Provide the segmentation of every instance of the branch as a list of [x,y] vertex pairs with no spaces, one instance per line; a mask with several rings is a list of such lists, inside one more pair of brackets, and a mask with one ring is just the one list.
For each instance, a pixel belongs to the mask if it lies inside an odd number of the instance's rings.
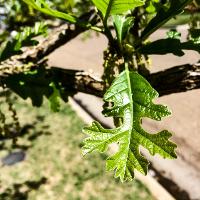
[[[63,25],[53,31],[48,37],[41,42],[35,47],[27,48],[24,51],[21,55],[14,56],[1,63],[0,64],[0,86],[3,86],[4,82],[4,79],[13,75],[23,73],[44,64],[44,58],[56,49],[69,41],[74,38],[81,33],[85,31],[85,29],[74,26],[67,25]],[[177,66],[163,71],[151,74],[147,77],[146,77],[153,87],[159,92],[160,96],[187,91],[200,88],[200,64],[195,64],[193,65],[187,64],[185,65]],[[71,90],[95,95],[101,97],[103,96],[105,86],[102,80],[96,78],[90,74],[82,71],[76,71],[64,69],[54,68],[46,69],[47,76],[58,76],[62,84],[67,90]],[[96,21],[95,16],[94,16],[92,21]],[[93,13],[91,12],[87,17],[91,16]]]
[[[200,88],[200,64],[195,64],[193,65],[187,64],[178,66],[162,71],[148,75],[147,79],[155,89],[159,92],[160,96],[168,95],[170,94],[184,92],[191,90]],[[90,74],[85,72],[80,71],[66,70],[62,69],[57,69],[59,72],[59,76],[61,79],[64,86],[69,89],[70,88],[77,91],[102,97],[104,92],[103,90],[105,85],[104,85],[103,81],[96,78]]]
[[[73,29],[70,25],[65,24],[60,27],[53,30],[51,34],[46,38],[45,39],[40,41],[38,45],[34,47],[28,47],[24,49],[22,54],[13,56],[10,58],[0,63],[0,75],[1,77],[6,76],[9,74],[11,74],[27,71],[32,67],[33,67],[37,64],[32,64],[34,63],[38,63],[48,55],[58,48],[77,36],[81,33],[85,31],[83,28],[78,28],[74,27]],[[28,63],[30,64],[25,64]]]
[[159,92],[160,96],[168,95],[174,93],[186,92],[187,91],[200,88],[200,63],[192,65],[189,64],[177,66],[166,70],[151,74],[147,79],[155,89]]
[[[24,70],[28,70],[33,67],[37,67],[35,66],[37,65],[32,63],[39,63],[47,56],[55,50],[68,42],[73,39],[80,34],[87,30],[86,28],[79,27],[74,25],[66,24],[64,24],[57,28],[53,29],[51,33],[48,36],[48,37],[40,41],[38,45],[34,47],[28,47],[23,49],[23,53],[19,55],[13,56],[10,58],[0,63],[0,77],[7,76],[7,74],[11,74],[22,72],[24,72]],[[92,10],[80,17],[80,19],[88,21],[90,21],[92,25],[94,25],[98,23],[98,18],[96,14],[95,15],[93,10]],[[29,63],[28,65],[26,64]]]
[[[182,65],[171,68],[166,70],[151,74],[146,77],[152,86],[159,92],[160,96],[168,95],[170,94],[184,92],[191,90],[200,88],[200,64],[193,64],[195,65],[185,64],[187,65]],[[105,85],[103,81],[89,73],[82,71],[63,69],[57,68],[51,67],[53,68],[46,69],[46,77],[54,79],[59,77],[59,81],[66,90],[76,92],[81,92],[94,95],[99,97],[103,97]],[[13,75],[7,73],[5,77],[0,75],[0,86],[4,85],[4,79]],[[16,72],[17,74],[24,73],[25,69],[24,71]]]
[[105,85],[103,81],[99,78],[88,72],[80,71],[76,70],[72,70],[56,68],[50,68],[49,75],[50,76],[55,77],[59,77],[59,80],[64,88],[69,91],[80,92],[86,93],[87,94],[91,94],[99,97],[103,97]]

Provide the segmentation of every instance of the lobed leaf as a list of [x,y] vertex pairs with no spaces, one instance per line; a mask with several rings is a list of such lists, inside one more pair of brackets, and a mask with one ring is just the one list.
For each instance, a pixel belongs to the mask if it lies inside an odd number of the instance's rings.
[[118,76],[113,83],[104,96],[104,100],[112,103],[113,107],[106,107],[103,113],[107,116],[123,117],[123,124],[119,127],[112,129],[104,129],[97,121],[93,122],[92,126],[84,128],[82,131],[90,136],[84,140],[83,153],[84,155],[94,151],[105,152],[110,144],[115,143],[119,144],[119,150],[107,159],[107,170],[115,170],[115,177],[120,177],[121,181],[132,180],[134,177],[134,170],[137,170],[144,174],[147,174],[148,163],[147,159],[140,154],[139,146],[142,146],[147,149],[151,155],[159,154],[164,158],[174,159],[176,156],[175,151],[176,145],[168,140],[172,134],[165,130],[155,134],[148,134],[141,126],[141,120],[144,116],[155,120],[159,120],[163,117],[170,115],[170,112],[166,106],[153,104],[152,100],[159,95],[142,76],[135,72],[131,72],[127,69]]

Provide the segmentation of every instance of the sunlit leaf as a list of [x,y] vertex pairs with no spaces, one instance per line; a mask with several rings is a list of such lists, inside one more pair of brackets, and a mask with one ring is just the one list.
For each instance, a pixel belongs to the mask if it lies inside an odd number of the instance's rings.
[[144,5],[145,0],[92,0],[95,5],[102,13],[105,16],[113,15],[122,14],[127,11],[135,8],[136,7]]
[[107,159],[107,170],[115,170],[115,177],[120,177],[121,181],[130,180],[134,179],[134,170],[137,170],[144,174],[147,174],[148,163],[147,159],[140,154],[139,146],[142,146],[147,149],[151,155],[159,154],[164,158],[174,159],[176,156],[175,151],[176,145],[168,140],[172,134],[166,130],[160,132],[155,134],[151,134],[145,131],[141,126],[141,120],[144,116],[155,120],[159,120],[163,117],[170,115],[170,112],[166,106],[153,104],[152,100],[158,96],[158,94],[142,76],[135,72],[131,72],[127,69],[118,76],[114,81],[111,86],[107,91],[103,99],[108,102],[112,102],[113,107],[108,107],[104,110],[104,114],[107,116],[123,117],[123,124],[119,127],[112,129],[104,129],[97,121],[93,122],[92,126],[84,128],[83,131],[90,136],[84,140],[83,155],[94,151],[105,152],[110,144],[115,143],[119,145],[118,151]]

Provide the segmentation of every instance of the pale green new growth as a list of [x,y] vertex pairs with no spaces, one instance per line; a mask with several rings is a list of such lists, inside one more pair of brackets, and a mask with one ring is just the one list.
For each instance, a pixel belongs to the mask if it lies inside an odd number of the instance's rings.
[[144,5],[144,0],[92,0],[96,7],[101,11],[104,16],[109,15],[123,14],[123,13],[128,11],[129,10],[134,9],[136,7]]
[[116,32],[117,38],[119,43],[121,44],[122,42],[126,37],[129,31],[132,24],[133,24],[134,18],[132,17],[126,17],[122,15],[113,15],[113,19],[114,25]]
[[142,76],[135,72],[131,72],[127,69],[118,76],[115,80],[104,96],[104,100],[108,102],[112,102],[113,106],[105,109],[103,113],[107,116],[123,117],[123,125],[114,129],[105,129],[97,122],[93,122],[92,126],[84,128],[83,132],[91,136],[84,140],[83,153],[86,154],[94,151],[105,152],[109,144],[114,143],[118,143],[119,149],[117,153],[107,159],[107,170],[115,170],[115,177],[120,177],[121,181],[130,180],[134,179],[134,171],[135,169],[146,175],[147,174],[148,162],[140,153],[139,147],[140,145],[147,149],[151,155],[159,154],[164,158],[168,158],[172,159],[176,157],[175,151],[176,145],[168,140],[172,134],[166,130],[160,132],[155,134],[150,134],[141,128],[141,120],[144,116],[152,119],[159,120],[163,117],[170,115],[170,112],[166,106],[160,105],[156,105],[151,101],[159,95]]

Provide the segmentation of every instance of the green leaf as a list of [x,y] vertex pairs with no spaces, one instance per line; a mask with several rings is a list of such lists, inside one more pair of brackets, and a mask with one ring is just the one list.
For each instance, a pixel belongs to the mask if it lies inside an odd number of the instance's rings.
[[5,83],[7,87],[24,99],[30,98],[32,101],[33,106],[35,106],[39,107],[42,105],[43,101],[43,97],[46,96],[47,98],[50,97],[53,92],[53,88],[49,85],[52,81],[51,79],[46,76],[44,68],[39,68],[39,69],[32,72],[30,72],[15,74],[9,76],[5,79]]
[[172,159],[176,158],[175,149],[176,145],[168,140],[172,134],[166,130],[160,132],[155,134],[150,134],[141,128],[141,119],[144,117],[148,117],[152,119],[159,120],[163,117],[170,115],[170,112],[166,106],[160,105],[156,105],[151,101],[159,95],[142,76],[135,72],[131,72],[127,69],[118,76],[113,83],[104,96],[104,100],[112,103],[113,107],[107,107],[103,113],[107,116],[123,117],[123,124],[119,127],[112,129],[104,129],[97,121],[93,122],[92,126],[84,128],[83,132],[91,136],[84,140],[83,155],[94,151],[105,152],[111,143],[117,143],[119,146],[119,150],[107,159],[107,170],[115,170],[115,177],[120,177],[121,181],[130,180],[134,179],[134,171],[135,169],[144,174],[147,174],[148,162],[140,153],[139,145],[147,149],[151,155],[159,154],[164,158],[168,158]]
[[155,17],[149,22],[147,26],[142,33],[141,36],[143,40],[147,39],[150,35],[163,25],[172,18],[181,13],[186,5],[187,5],[192,1],[190,0],[170,0],[170,6],[167,10],[165,7],[160,7],[160,8]]
[[52,9],[45,0],[23,0],[25,3],[37,10],[48,15],[65,20],[72,23],[77,24],[83,27],[91,27],[91,25],[90,24],[86,22],[82,22],[76,17],[70,14],[61,12],[56,10]]
[[191,29],[190,29],[189,33],[189,37],[191,41],[192,41],[196,44],[200,44],[200,28],[193,28]]
[[163,39],[157,40],[153,42],[146,44],[137,51],[143,54],[150,55],[156,54],[160,55],[164,55],[170,53],[171,53],[177,56],[182,56],[185,54],[183,50],[193,50],[198,52],[199,54],[200,52],[200,43],[198,43],[192,40],[185,42],[181,42],[180,39],[166,38],[168,39]]
[[181,37],[181,33],[176,30],[177,29],[171,29],[171,30],[167,32],[167,37],[173,39],[179,39],[180,41]]
[[133,23],[134,18],[132,17],[127,17],[120,15],[114,15],[113,18],[114,22],[114,26],[116,31],[117,38],[120,44],[122,43],[122,42],[126,37],[129,31],[131,26]]
[[122,14],[127,11],[135,8],[136,7],[144,5],[145,0],[92,0],[95,5],[102,13],[104,17],[106,16],[113,15],[117,15]]

